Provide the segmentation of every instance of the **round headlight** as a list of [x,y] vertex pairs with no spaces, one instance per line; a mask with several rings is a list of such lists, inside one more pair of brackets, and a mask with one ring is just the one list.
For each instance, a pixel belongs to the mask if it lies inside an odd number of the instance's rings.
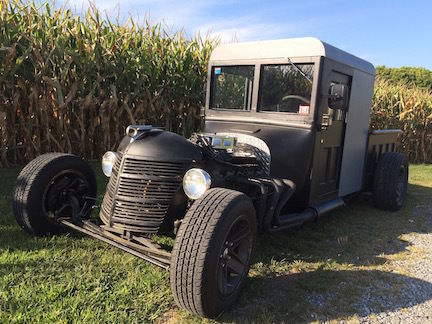
[[185,175],[183,179],[183,189],[186,195],[191,199],[195,200],[199,198],[210,188],[211,182],[211,178],[209,174],[205,171],[201,169],[195,168],[191,168],[193,169],[188,170]]
[[112,176],[111,175],[113,166],[117,158],[117,153],[110,151],[109,151],[105,153],[102,158],[102,170],[104,174],[108,177]]

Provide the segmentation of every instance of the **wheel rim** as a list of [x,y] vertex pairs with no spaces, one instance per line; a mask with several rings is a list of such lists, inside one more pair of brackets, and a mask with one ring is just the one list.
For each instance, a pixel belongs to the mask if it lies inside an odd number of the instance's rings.
[[[43,211],[44,213],[50,221],[54,222],[61,217],[69,217],[73,216],[73,213],[79,212],[86,213],[85,203],[88,199],[88,195],[90,194],[90,184],[83,174],[75,170],[64,170],[51,179],[50,183],[45,189],[43,197]],[[78,205],[83,210],[76,211]]]
[[252,232],[249,224],[245,215],[243,215],[233,223],[226,236],[224,242],[220,251],[220,255],[218,265],[218,289],[220,294],[224,296],[230,295],[238,288],[247,272],[252,252],[253,241]]
[[406,169],[405,165],[402,165],[398,176],[398,180],[396,188],[396,197],[398,205],[401,206],[403,203],[404,198],[406,190]]

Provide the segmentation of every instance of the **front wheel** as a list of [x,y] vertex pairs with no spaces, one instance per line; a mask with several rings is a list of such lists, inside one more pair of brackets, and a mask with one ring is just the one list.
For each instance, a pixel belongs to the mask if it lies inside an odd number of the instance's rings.
[[84,217],[90,213],[92,204],[88,200],[96,197],[96,179],[93,171],[87,163],[75,155],[59,153],[48,153],[38,157],[25,166],[18,176],[13,193],[12,209],[17,223],[27,232],[34,235],[56,234],[62,232],[64,228],[56,220],[61,217],[70,217],[79,213]]
[[254,207],[249,197],[239,192],[223,188],[215,188],[210,190],[193,204],[185,216],[179,229],[173,249],[170,270],[170,276],[171,288],[176,302],[180,307],[198,315],[206,317],[215,317],[233,304],[238,298],[247,277],[255,245],[256,233],[256,217]]

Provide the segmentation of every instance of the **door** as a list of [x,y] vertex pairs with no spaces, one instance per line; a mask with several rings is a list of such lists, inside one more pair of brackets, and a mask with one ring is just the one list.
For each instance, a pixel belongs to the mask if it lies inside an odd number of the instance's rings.
[[[317,133],[316,146],[316,152],[318,160],[315,160],[313,172],[314,194],[314,201],[321,201],[330,199],[338,196],[339,179],[342,159],[343,144],[344,140],[346,116],[347,110],[337,109],[332,109],[328,107],[328,101],[325,99],[325,106],[322,110],[321,115],[317,117],[327,121],[328,126],[323,126],[320,132]],[[346,75],[332,70],[324,85],[325,89],[329,89],[332,84],[345,84],[350,91],[351,76]]]

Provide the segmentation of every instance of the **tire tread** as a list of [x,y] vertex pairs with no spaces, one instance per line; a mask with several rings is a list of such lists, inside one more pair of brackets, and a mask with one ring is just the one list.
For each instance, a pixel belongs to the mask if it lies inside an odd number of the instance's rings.
[[201,316],[214,316],[205,309],[202,302],[203,298],[203,282],[205,267],[204,265],[208,254],[212,249],[215,242],[215,228],[224,215],[224,211],[230,203],[237,199],[244,199],[244,194],[236,191],[223,188],[212,188],[203,197],[193,203],[185,216],[179,229],[172,253],[170,276],[171,287],[176,303],[182,308]]
[[[50,169],[54,164],[62,163],[62,160],[70,159],[74,159],[78,160],[82,163],[81,159],[75,155],[63,153],[47,153],[36,158],[27,164],[18,175],[12,195],[12,209],[15,218],[20,227],[30,234],[35,235],[44,235],[48,233],[57,233],[62,232],[63,229],[60,225],[48,224],[47,221],[38,217],[32,217],[32,211],[28,210],[29,199],[31,199],[32,192],[38,188],[40,182],[46,175],[46,171]],[[95,178],[90,180],[95,187],[96,185],[96,181]]]
[[377,165],[375,172],[373,186],[373,194],[375,206],[384,210],[395,211],[402,207],[398,205],[396,197],[396,191],[399,173],[402,165],[405,165],[408,171],[408,163],[404,154],[396,152],[389,152],[381,155]]

